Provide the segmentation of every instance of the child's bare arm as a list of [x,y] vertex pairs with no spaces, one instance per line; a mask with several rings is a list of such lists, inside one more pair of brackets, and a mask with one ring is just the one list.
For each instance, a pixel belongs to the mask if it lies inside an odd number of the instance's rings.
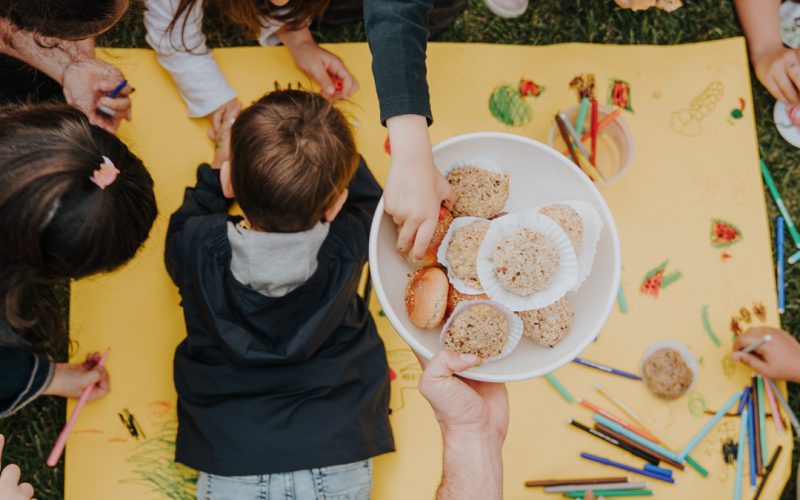
[[[796,382],[800,382],[800,343],[786,331],[780,329],[768,327],[757,327],[748,330],[737,338],[734,347],[733,359],[741,361],[749,366],[762,375],[771,378]],[[772,340],[750,353],[741,352],[746,346],[766,335],[772,335]]]
[[780,21],[779,16],[780,0],[735,0],[736,7],[747,41],[751,60],[758,78],[776,99],[791,104],[800,104],[800,58],[797,50],[784,47],[780,34]]

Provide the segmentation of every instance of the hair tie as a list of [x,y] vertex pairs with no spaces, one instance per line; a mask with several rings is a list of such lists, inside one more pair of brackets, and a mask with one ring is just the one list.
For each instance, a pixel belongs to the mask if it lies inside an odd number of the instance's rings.
[[91,181],[103,190],[114,182],[120,172],[115,166],[113,162],[107,156],[102,156],[104,161],[100,164],[100,168],[94,171],[92,176],[90,178]]

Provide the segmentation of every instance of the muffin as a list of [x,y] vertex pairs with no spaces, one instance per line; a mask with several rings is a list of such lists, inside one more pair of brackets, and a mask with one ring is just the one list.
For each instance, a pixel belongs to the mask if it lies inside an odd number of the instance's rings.
[[416,271],[410,278],[407,284],[404,298],[405,306],[411,322],[416,326],[422,328],[435,328],[441,325],[443,321],[447,304],[449,284],[446,274],[439,267],[426,267]]
[[524,296],[530,295],[547,287],[552,281],[556,274],[560,264],[560,260],[557,250],[543,234],[528,228],[523,228],[516,230],[501,240],[492,256],[492,262],[496,276],[502,287],[511,292]]
[[425,253],[421,259],[414,259],[410,252],[406,258],[407,262],[412,266],[416,268],[431,266],[437,264],[437,252],[441,243],[445,237],[453,220],[450,210],[444,207],[440,207],[438,219],[436,227],[433,236]]
[[553,347],[565,337],[572,327],[574,315],[571,304],[567,298],[563,298],[554,303],[541,309],[517,312],[518,316],[522,319],[524,327],[523,334],[527,337],[544,346]]
[[444,334],[444,344],[446,349],[452,351],[463,354],[473,354],[482,359],[490,359],[499,356],[509,339],[509,332],[510,326],[505,314],[496,307],[483,303],[479,303],[466,308],[455,316]]
[[578,252],[583,246],[584,228],[583,221],[577,211],[568,205],[562,204],[549,205],[539,210],[540,213],[554,220],[562,228],[569,238],[575,251]]
[[477,272],[477,257],[480,246],[490,225],[488,221],[478,220],[459,229],[453,233],[446,251],[446,257],[450,271],[467,285],[476,289],[481,289],[481,284]]
[[694,379],[694,372],[682,353],[671,347],[663,347],[646,356],[642,364],[642,373],[645,384],[652,393],[661,399],[672,400],[677,399],[688,391]]
[[445,320],[448,319],[460,302],[474,300],[487,300],[490,298],[485,294],[472,295],[459,292],[455,287],[451,285],[448,292],[447,299],[447,304],[445,312]]
[[448,172],[447,179],[456,194],[456,199],[453,209],[453,216],[473,216],[487,218],[493,216],[502,210],[508,197],[509,191],[509,180],[507,174],[502,174],[472,166],[455,167]]

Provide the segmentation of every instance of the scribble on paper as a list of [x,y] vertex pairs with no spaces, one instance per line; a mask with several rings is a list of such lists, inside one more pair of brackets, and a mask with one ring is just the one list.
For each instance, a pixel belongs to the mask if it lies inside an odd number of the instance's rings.
[[580,102],[583,98],[594,99],[595,95],[594,91],[595,87],[595,75],[590,73],[576,75],[569,83],[569,87],[576,92],[578,102]]
[[505,125],[513,127],[519,127],[527,124],[532,120],[533,111],[527,99],[529,97],[537,98],[546,89],[532,80],[522,78],[517,86],[503,82],[492,91],[489,100],[489,109],[492,116]]
[[717,106],[724,94],[724,87],[721,81],[716,80],[709,83],[700,94],[697,95],[689,104],[688,108],[678,110],[672,113],[670,117],[670,125],[673,130],[688,137],[695,137],[701,134],[703,129],[702,121],[711,113],[715,110]]
[[607,102],[610,105],[617,106],[629,112],[633,112],[630,93],[630,84],[623,80],[615,79],[611,79],[609,84]]
[[691,414],[696,417],[704,414],[707,407],[706,401],[703,395],[696,391],[691,391],[688,396],[688,408]]
[[406,347],[402,349],[392,349],[387,351],[387,358],[390,369],[391,390],[390,409],[393,412],[398,411],[403,409],[405,405],[405,392],[409,390],[415,391],[422,373],[419,363],[412,351]]
[[718,337],[713,330],[711,326],[710,321],[708,314],[708,305],[703,305],[701,309],[701,317],[704,329],[707,335],[715,345],[715,346],[720,347],[721,343]]
[[657,299],[661,290],[666,288],[678,280],[683,276],[681,271],[677,270],[670,273],[666,273],[666,268],[669,261],[665,261],[647,272],[639,288],[641,295],[650,296]]
[[133,414],[126,408],[119,412],[118,415],[121,421],[132,438],[138,439],[147,439],[141,425]]

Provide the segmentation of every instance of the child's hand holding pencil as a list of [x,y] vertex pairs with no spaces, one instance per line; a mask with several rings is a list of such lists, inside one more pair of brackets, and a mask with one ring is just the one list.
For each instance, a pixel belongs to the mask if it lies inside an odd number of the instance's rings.
[[[784,330],[770,327],[757,327],[748,330],[738,337],[734,345],[733,359],[743,362],[757,372],[769,378],[796,382],[800,382],[800,343]],[[760,345],[750,352],[745,352],[748,346],[757,342],[767,335],[771,336],[771,340]]]

